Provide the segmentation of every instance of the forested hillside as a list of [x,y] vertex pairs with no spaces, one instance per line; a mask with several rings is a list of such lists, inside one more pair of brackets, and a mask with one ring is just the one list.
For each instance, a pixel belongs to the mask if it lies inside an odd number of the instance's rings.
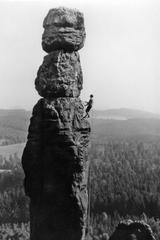
[[[118,221],[123,218],[140,219],[145,219],[153,228],[155,236],[159,239],[160,235],[160,209],[160,177],[160,166],[159,162],[160,156],[160,141],[158,140],[147,142],[136,139],[137,141],[132,140],[124,141],[120,140],[108,141],[102,144],[92,143],[89,156],[91,162],[90,167],[90,182],[89,186],[90,198],[90,224],[93,228],[92,235],[100,236],[102,233],[106,233],[110,235]],[[1,169],[13,170],[10,172],[4,172],[0,174],[0,200],[1,204],[0,211],[0,222],[7,224],[8,222],[13,224],[14,222],[25,223],[29,222],[28,207],[28,199],[25,197],[22,185],[23,179],[23,174],[20,163],[20,159],[15,154],[6,162],[1,161]],[[105,224],[102,217],[105,212],[106,219]],[[26,226],[28,230],[28,225],[23,224],[23,227]],[[23,239],[28,239],[27,237],[23,236]],[[23,231],[20,228],[19,232]]]
[[[154,232],[156,239],[160,239],[160,145],[160,119],[130,119],[122,121],[118,120],[95,119],[91,119],[92,129],[91,145],[89,151],[90,166],[89,191],[89,198],[90,208],[88,221],[89,227],[89,240],[96,239],[103,240],[103,236],[109,236],[112,232],[120,219],[143,219],[150,224]],[[28,206],[29,200],[25,196],[23,188],[23,181],[24,175],[21,166],[20,159],[25,143],[11,144],[7,145],[3,143],[0,147],[0,227],[0,239],[4,236],[9,239],[20,240],[29,240],[29,215]],[[7,121],[0,124],[4,128],[10,128],[16,131],[21,131],[26,135],[29,121],[29,114],[26,118],[20,114],[19,117],[21,123],[17,124],[11,124]],[[22,137],[19,141],[21,143]]]
[[[92,111],[93,118],[89,119],[91,124],[92,132],[91,137],[94,142],[100,141],[103,142],[107,140],[107,139],[134,138],[138,137],[142,139],[150,138],[160,138],[160,120],[159,115],[144,112],[140,111],[130,110],[125,109],[125,111],[119,110],[106,111],[109,112],[121,115],[121,117],[126,118],[126,120],[107,119],[99,118],[101,113],[103,116],[103,111]],[[26,141],[27,133],[31,112],[23,110],[0,110],[0,146],[8,145],[12,144],[21,143]],[[125,117],[128,116],[128,118]]]
[[22,110],[0,110],[0,145],[6,145],[18,143],[27,141],[26,140],[27,132],[29,121],[30,115],[32,114],[28,111]]
[[137,140],[135,141],[108,142],[103,145],[92,144],[92,147],[90,152],[91,166],[91,171],[90,175],[91,179],[91,210],[96,214],[105,211],[112,216],[117,211],[121,216],[130,215],[140,215],[145,212],[150,217],[160,218],[160,163],[160,141],[154,142],[142,142]]

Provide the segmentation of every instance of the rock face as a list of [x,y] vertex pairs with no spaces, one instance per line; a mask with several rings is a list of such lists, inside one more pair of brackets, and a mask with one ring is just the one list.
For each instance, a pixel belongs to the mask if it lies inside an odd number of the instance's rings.
[[65,8],[55,8],[50,10],[43,23],[44,31],[42,38],[42,45],[43,49],[47,52],[51,52],[51,51],[63,49],[67,51],[76,51],[82,48],[84,45],[85,36],[86,36],[84,25],[84,21],[83,14],[80,12],[76,10]]
[[114,233],[113,233],[109,239],[110,240],[155,240],[154,236],[153,235],[152,231],[149,225],[142,221],[130,221],[128,222],[123,222],[119,223],[119,224],[116,229]]
[[82,88],[83,79],[81,67],[80,62],[80,58],[78,52],[72,52],[70,53],[58,50],[52,52],[48,55],[44,57],[44,59],[43,63],[39,68],[37,77],[35,81],[36,88],[39,94],[43,97],[47,98],[68,97],[78,97]]
[[[88,166],[89,166],[87,149],[89,144],[90,126],[87,120],[83,119],[84,113],[84,107],[79,97],[82,87],[83,79],[79,54],[74,51],[83,46],[85,33],[83,15],[78,11],[62,8],[50,10],[44,21],[45,30],[42,42],[43,48],[50,52],[45,58],[38,71],[35,85],[38,92],[42,97],[34,107],[33,110],[28,133],[28,140],[23,153],[22,159],[22,163],[25,174],[24,186],[26,194],[30,197],[31,240],[85,240],[85,235],[88,200],[87,188],[88,172]],[[68,35],[62,34],[62,26]]]

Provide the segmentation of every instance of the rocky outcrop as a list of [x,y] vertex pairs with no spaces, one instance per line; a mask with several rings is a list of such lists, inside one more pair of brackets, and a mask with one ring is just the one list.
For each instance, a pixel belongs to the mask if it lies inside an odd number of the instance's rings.
[[134,221],[128,220],[130,221],[126,221],[119,223],[115,230],[109,239],[110,240],[155,240],[153,233],[149,225],[147,224],[143,221]]
[[84,21],[83,14],[77,10],[65,8],[54,8],[49,11],[43,23],[44,31],[42,38],[42,45],[43,49],[47,52],[50,52],[55,50],[59,50],[63,49],[67,51],[76,51],[80,49],[84,46],[85,37],[86,35],[84,25]]
[[74,52],[68,53],[69,52],[64,52],[64,50],[58,50],[52,52],[48,55],[44,57],[44,60],[38,71],[37,77],[35,81],[35,85],[38,92],[41,96],[50,99],[50,98],[65,97],[78,97],[82,88],[83,80],[82,72],[80,62],[80,58],[78,52]]
[[[24,186],[26,193],[30,198],[31,240],[85,240],[85,235],[88,200],[87,188],[88,170],[89,163],[87,150],[89,142],[90,126],[87,120],[83,118],[84,114],[84,108],[79,96],[82,88],[83,80],[79,54],[75,51],[83,46],[85,34],[83,16],[79,11],[62,8],[50,10],[44,21],[45,30],[42,41],[43,48],[51,53],[44,57],[44,60],[38,71],[35,86],[38,92],[42,97],[34,107],[33,110],[28,133],[28,140],[23,153],[22,159],[22,163],[25,174]],[[62,25],[64,30],[67,34],[62,34]]]

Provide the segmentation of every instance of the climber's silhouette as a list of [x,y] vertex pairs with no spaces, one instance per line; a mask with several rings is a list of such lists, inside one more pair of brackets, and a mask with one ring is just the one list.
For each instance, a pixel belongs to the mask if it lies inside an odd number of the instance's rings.
[[90,98],[88,102],[86,102],[85,106],[87,106],[86,111],[85,109],[86,112],[86,114],[83,118],[83,119],[87,117],[89,118],[90,116],[89,117],[89,112],[91,109],[93,105],[93,96],[91,93]]

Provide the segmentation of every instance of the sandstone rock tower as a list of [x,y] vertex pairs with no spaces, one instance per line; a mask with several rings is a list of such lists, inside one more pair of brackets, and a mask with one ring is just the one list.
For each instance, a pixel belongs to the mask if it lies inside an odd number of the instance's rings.
[[43,23],[44,31],[42,38],[42,47],[48,53],[38,71],[35,86],[40,96],[42,97],[34,107],[30,123],[27,143],[22,156],[22,163],[25,174],[24,186],[26,193],[30,198],[31,240],[85,240],[85,234],[88,199],[87,190],[88,168],[88,158],[87,149],[89,141],[90,125],[83,117],[84,113],[84,108],[79,96],[82,88],[83,80],[79,54],[77,51],[83,47],[85,38],[84,18],[82,13],[76,10],[65,8],[56,8],[50,10]]

